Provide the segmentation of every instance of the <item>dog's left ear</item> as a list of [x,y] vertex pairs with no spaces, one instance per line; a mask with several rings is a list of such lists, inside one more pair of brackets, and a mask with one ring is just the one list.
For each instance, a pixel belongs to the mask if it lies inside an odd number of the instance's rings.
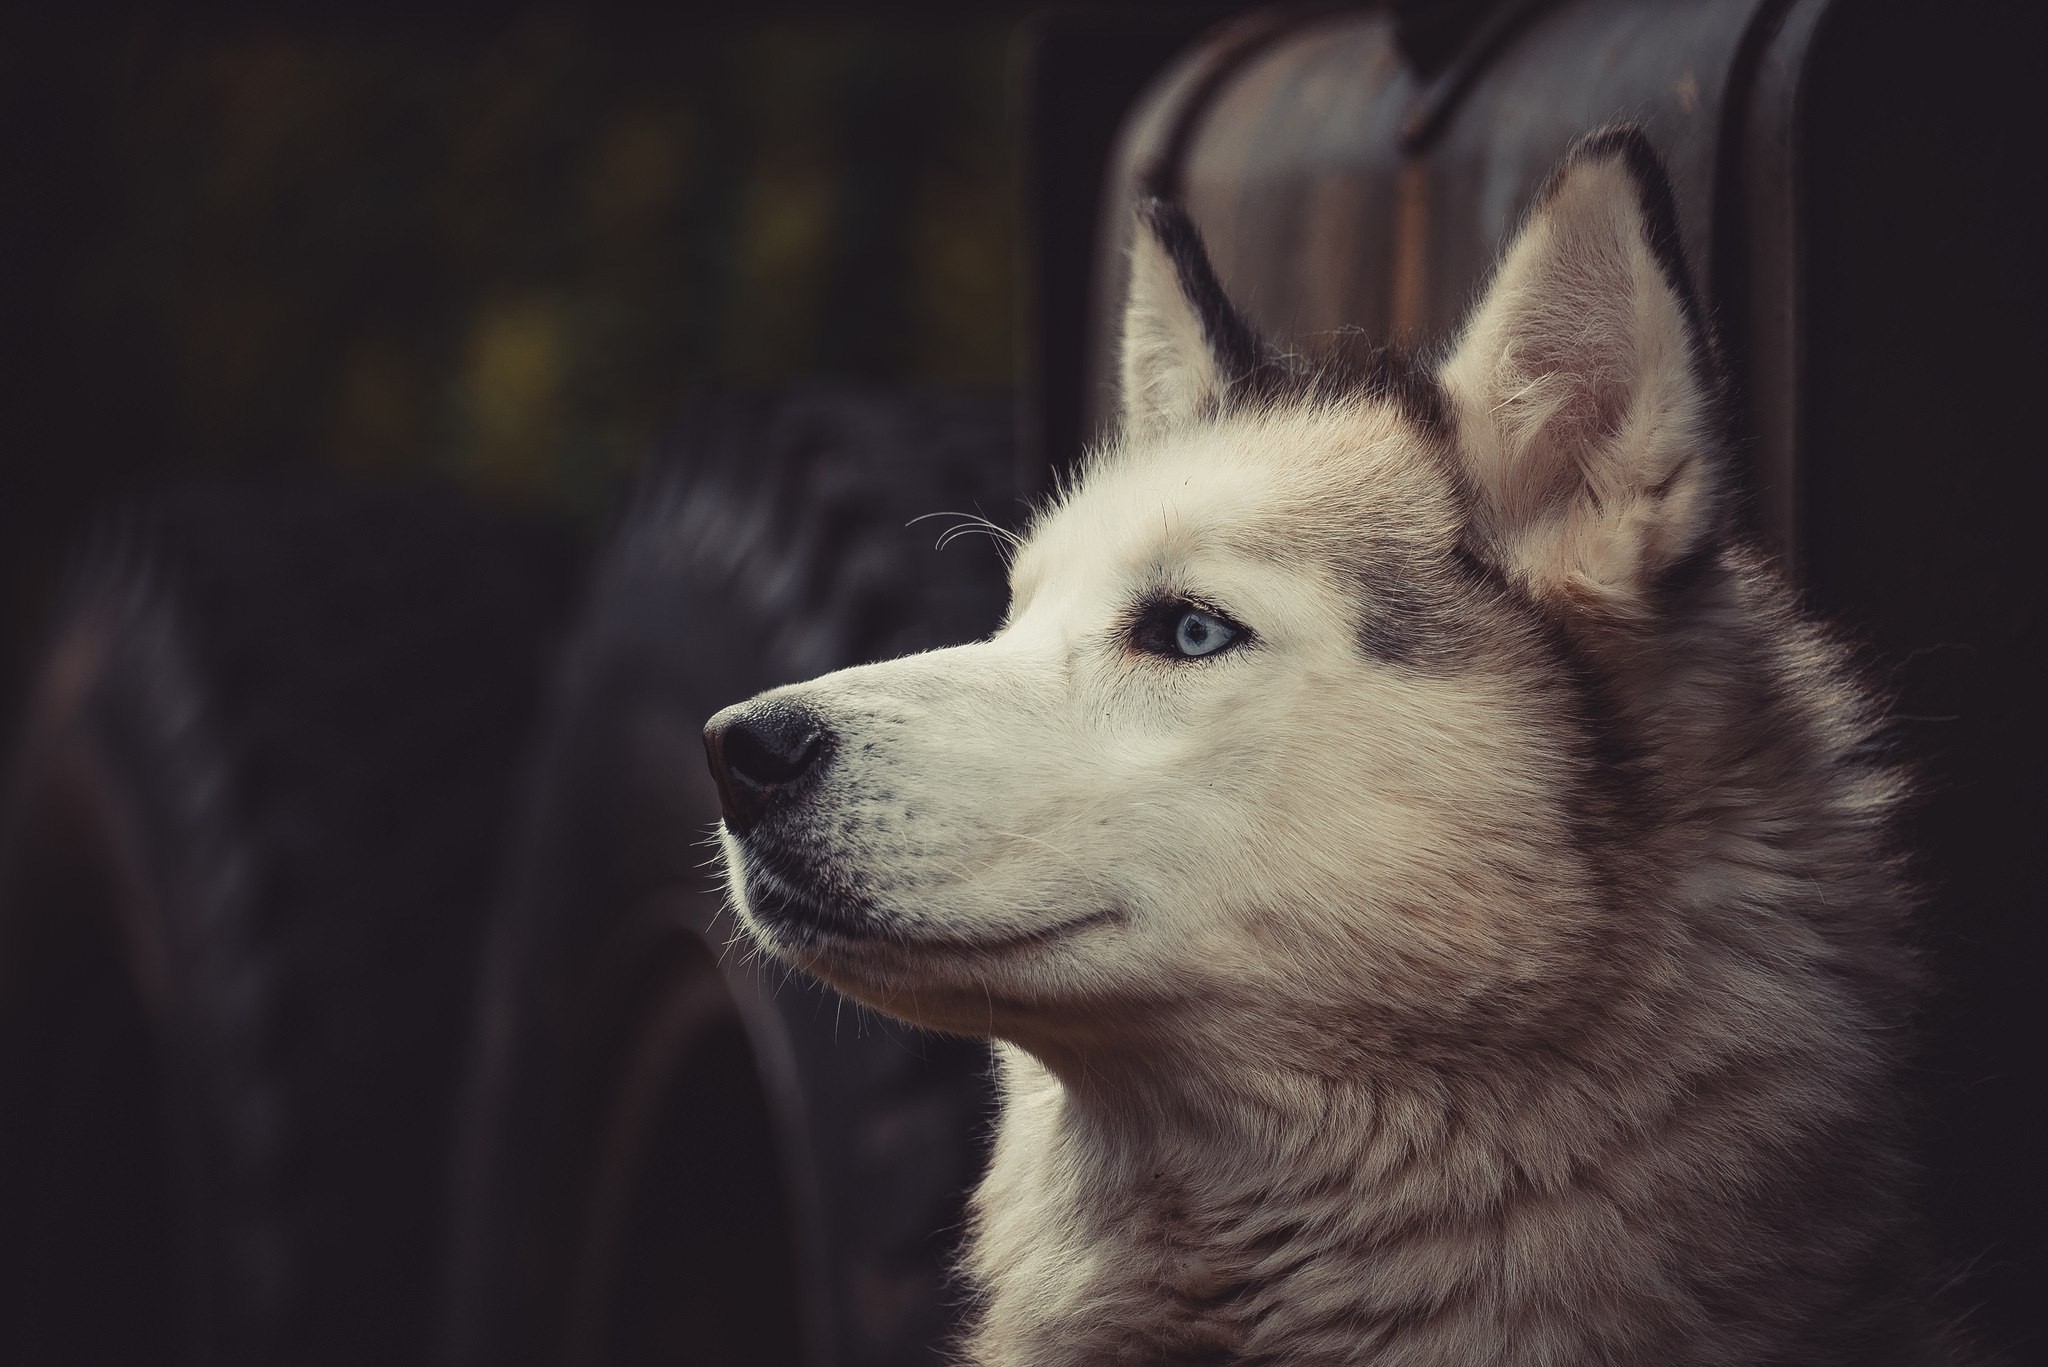
[[1671,191],[1661,164],[1638,128],[1606,129],[1581,141],[1550,181],[1439,376],[1452,402],[1466,472],[1476,496],[1474,520],[1483,551],[1539,594],[1625,613],[1638,606],[1661,575],[1721,531],[1723,470],[1716,416],[1716,371],[1679,247]]
[[1228,405],[1233,392],[1253,376],[1264,360],[1264,348],[1251,326],[1224,292],[1191,219],[1178,204],[1150,197],[1138,204],[1130,265],[1130,282],[1123,324],[1121,366],[1121,424],[1125,436],[1142,436],[1215,415]]

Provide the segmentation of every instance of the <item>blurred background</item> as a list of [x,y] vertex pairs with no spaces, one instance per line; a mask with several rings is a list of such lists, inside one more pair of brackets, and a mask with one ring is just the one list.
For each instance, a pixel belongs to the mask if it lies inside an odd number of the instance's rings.
[[940,1361],[963,1298],[945,1274],[991,1113],[981,1045],[918,1036],[732,953],[699,837],[716,815],[697,735],[711,710],[777,682],[987,632],[1004,599],[995,548],[909,519],[938,511],[1010,525],[1107,420],[1109,342],[1130,198],[1147,187],[1184,198],[1253,319],[1277,337],[1352,325],[1426,346],[1444,340],[1537,183],[1578,131],[1621,115],[1643,120],[1674,169],[1687,239],[1737,372],[1753,525],[1898,688],[1901,733],[1929,779],[1913,835],[1938,898],[1925,1154],[1938,1241],[1986,1338],[2037,1361],[2042,1202],[2030,1117],[2039,1071],[2041,612],[2027,471],[2044,293],[2031,205],[2043,195],[2031,6],[1830,0],[1421,0],[1355,5],[802,5],[739,7],[40,5],[0,21],[0,804],[0,1363],[919,1363]]
[[[1092,198],[1118,114],[1172,51],[1229,5],[1040,14],[1033,5],[764,5],[745,7],[42,5],[11,11],[0,37],[0,413],[0,699],[9,775],[0,857],[0,1352],[1,1362],[891,1362],[936,1361],[959,1307],[945,1274],[989,1111],[982,1046],[922,1038],[731,955],[701,837],[717,814],[695,733],[711,710],[776,682],[989,630],[1002,606],[1001,564],[985,540],[934,553],[940,509],[1012,522],[1044,477],[1021,456],[1019,398],[1032,342],[1029,109],[1081,131],[1060,148],[1069,268],[1092,248]],[[1046,34],[1084,69],[1049,101],[1032,93]]]
[[1001,392],[1013,385],[1018,310],[1018,152],[1011,42],[1024,8],[932,7],[889,14],[770,5],[718,14],[692,7],[595,9],[205,8],[184,12],[92,5],[32,7],[12,18],[4,54],[10,450],[0,494],[12,660],[80,518],[114,493],[191,477],[310,471],[430,480],[477,497],[561,513],[592,530],[689,398],[708,386],[823,374]]

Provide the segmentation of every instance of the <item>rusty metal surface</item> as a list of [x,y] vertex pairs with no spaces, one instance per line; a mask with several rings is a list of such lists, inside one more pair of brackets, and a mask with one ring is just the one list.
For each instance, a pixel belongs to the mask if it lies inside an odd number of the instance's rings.
[[[1758,531],[1781,552],[1790,551],[1796,457],[1797,268],[1787,216],[1793,211],[1792,96],[1805,43],[1832,0],[1678,0],[1649,7],[1623,0],[1504,4],[1458,56],[1427,78],[1407,64],[1392,12],[1271,12],[1242,19],[1190,53],[1154,87],[1131,120],[1105,200],[1090,351],[1090,429],[1100,432],[1113,415],[1115,319],[1132,200],[1155,183],[1179,192],[1204,233],[1224,283],[1268,336],[1282,344],[1350,326],[1427,350],[1448,343],[1504,241],[1548,173],[1578,135],[1620,119],[1643,124],[1673,173],[1687,255],[1719,319],[1742,392],[1741,431],[1751,455]],[[1734,284],[1725,255],[1748,268]]]

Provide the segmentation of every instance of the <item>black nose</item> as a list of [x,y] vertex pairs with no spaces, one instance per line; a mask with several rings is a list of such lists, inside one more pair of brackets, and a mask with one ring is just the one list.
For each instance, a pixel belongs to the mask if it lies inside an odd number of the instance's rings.
[[818,771],[831,748],[831,733],[815,715],[791,703],[745,703],[724,709],[707,722],[704,733],[710,768],[720,794],[722,812],[728,829],[738,836],[754,826],[778,800],[799,788],[806,777]]

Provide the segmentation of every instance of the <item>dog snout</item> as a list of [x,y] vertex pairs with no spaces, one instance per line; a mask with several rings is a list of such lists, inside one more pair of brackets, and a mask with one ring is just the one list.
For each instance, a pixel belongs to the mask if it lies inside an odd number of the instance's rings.
[[832,733],[816,715],[789,702],[745,703],[723,709],[708,721],[704,733],[709,765],[719,792],[723,818],[731,833],[742,836],[777,804],[799,789],[822,768],[832,748]]

